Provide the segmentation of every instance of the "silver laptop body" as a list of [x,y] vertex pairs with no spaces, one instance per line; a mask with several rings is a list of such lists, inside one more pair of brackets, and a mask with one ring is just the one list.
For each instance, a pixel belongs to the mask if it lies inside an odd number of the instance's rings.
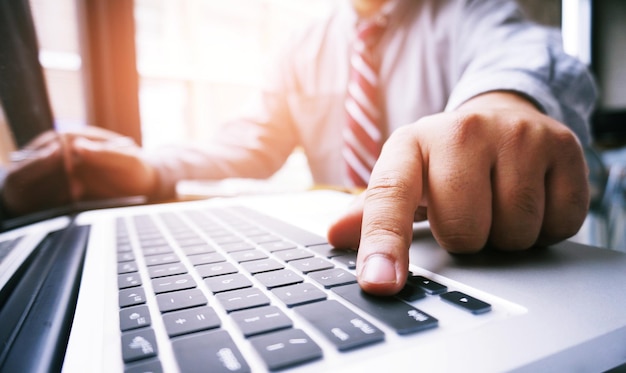
[[[77,304],[63,366],[65,372],[96,372],[149,371],[156,366],[165,371],[253,371],[282,370],[304,372],[337,371],[466,371],[489,372],[514,371],[603,371],[626,363],[626,256],[613,251],[566,242],[548,248],[516,253],[486,252],[468,256],[450,255],[438,246],[426,225],[417,225],[410,254],[412,275],[445,286],[445,293],[462,294],[450,303],[438,292],[428,293],[416,300],[402,302],[410,307],[407,313],[415,319],[432,317],[437,322],[424,330],[404,332],[377,311],[357,306],[339,290],[355,284],[325,289],[323,276],[303,273],[299,261],[272,259],[281,265],[279,270],[292,272],[302,279],[297,285],[313,288],[325,293],[324,299],[295,306],[286,305],[280,287],[267,286],[265,274],[277,272],[248,269],[251,262],[241,259],[241,252],[225,250],[190,220],[190,216],[216,217],[233,205],[242,206],[285,221],[324,237],[328,224],[353,198],[338,192],[316,191],[296,194],[233,198],[104,210],[84,213],[77,217],[76,224],[91,226]],[[213,250],[225,258],[220,264],[232,265],[248,284],[244,290],[260,289],[267,298],[263,305],[229,311],[225,294],[243,295],[242,289],[226,292],[212,288],[215,278],[225,278],[224,283],[233,280],[227,276],[204,277],[199,268],[207,269],[207,264],[193,266],[185,247],[174,241],[175,229],[164,235],[182,263],[189,267],[185,275],[194,282],[193,291],[206,300],[194,306],[210,308],[219,321],[198,331],[171,336],[172,319],[161,301],[172,293],[158,293],[164,278],[181,279],[180,274],[170,277],[158,277],[147,263],[153,253],[143,254],[133,227],[138,223],[137,216],[148,217],[157,227],[172,219],[187,225],[209,243]],[[138,320],[146,315],[126,312],[121,302],[119,253],[116,249],[116,230],[129,229],[125,240],[138,265],[136,275],[145,294],[141,310],[148,313],[150,321]],[[245,335],[241,316],[260,307],[288,319],[291,323],[265,333]],[[193,347],[195,335],[207,336],[208,341],[224,335],[230,336],[226,348]],[[313,250],[315,260],[330,262],[335,270],[353,274],[349,262],[327,257],[324,250]],[[211,366],[180,362],[189,351],[200,351],[207,356],[196,361],[219,362]],[[345,316],[353,325],[329,327],[328,321],[335,314]],[[473,313],[462,306],[469,301],[488,304],[488,310]],[[282,234],[269,219],[254,219],[277,237]],[[123,336],[149,329],[154,332],[154,339],[139,337],[128,339]],[[262,261],[277,254],[262,244],[255,244],[255,250],[264,254]],[[268,342],[266,336],[292,333],[300,333],[280,341]],[[307,350],[301,361],[291,356],[312,344],[314,352]],[[246,213],[237,206],[236,213],[246,220]],[[189,321],[186,316],[177,318],[179,325]],[[128,317],[133,324],[123,333],[121,324],[128,326]],[[310,316],[317,311],[326,317]],[[260,316],[248,316],[246,323]],[[183,306],[174,312],[189,311]],[[297,250],[306,247],[296,242]]]

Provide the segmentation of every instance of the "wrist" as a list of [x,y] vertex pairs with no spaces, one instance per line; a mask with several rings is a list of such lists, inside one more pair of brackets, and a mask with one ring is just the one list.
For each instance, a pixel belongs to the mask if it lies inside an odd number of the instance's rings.
[[172,176],[173,174],[162,157],[152,154],[145,157],[146,166],[150,169],[151,178],[152,181],[150,190],[147,195],[148,199],[152,201],[156,201],[170,199],[176,197],[176,182]]

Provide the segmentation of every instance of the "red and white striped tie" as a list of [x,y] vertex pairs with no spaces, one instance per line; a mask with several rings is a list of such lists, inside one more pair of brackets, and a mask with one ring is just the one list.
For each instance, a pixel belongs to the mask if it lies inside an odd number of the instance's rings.
[[347,113],[347,125],[344,129],[343,134],[344,143],[343,156],[347,167],[348,185],[354,187],[366,187],[368,183],[373,167],[379,155],[384,141],[383,136],[383,115],[378,90],[378,67],[374,57],[373,50],[383,31],[383,24],[371,21],[359,24],[357,31],[357,35],[350,59],[350,74],[345,105]]

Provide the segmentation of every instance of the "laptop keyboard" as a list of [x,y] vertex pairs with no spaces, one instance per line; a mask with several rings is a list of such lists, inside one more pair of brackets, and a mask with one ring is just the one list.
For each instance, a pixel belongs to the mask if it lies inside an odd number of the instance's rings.
[[[116,223],[118,263],[119,313],[122,355],[127,372],[162,371],[158,344],[168,340],[180,371],[192,371],[204,366],[210,372],[251,372],[249,361],[250,345],[269,370],[278,370],[303,364],[323,358],[324,351],[316,339],[321,337],[344,354],[376,343],[385,343],[385,335],[390,330],[400,335],[408,335],[439,327],[439,319],[412,305],[418,300],[435,297],[474,314],[491,312],[491,305],[458,290],[448,291],[448,287],[422,275],[410,275],[404,289],[395,297],[374,297],[361,292],[355,276],[356,251],[333,248],[321,237],[245,208],[229,207],[119,218]],[[236,324],[236,331],[223,326]],[[158,309],[151,309],[150,304],[156,304]],[[156,302],[146,302],[153,296]],[[168,336],[159,339],[160,332]],[[385,325],[386,331],[376,326]],[[242,349],[241,342],[249,345]]]

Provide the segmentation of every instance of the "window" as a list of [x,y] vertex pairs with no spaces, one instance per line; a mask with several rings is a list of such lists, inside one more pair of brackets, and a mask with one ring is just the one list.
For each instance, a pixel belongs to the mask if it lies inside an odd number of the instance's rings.
[[183,142],[211,136],[218,124],[236,115],[243,102],[258,85],[262,72],[263,62],[273,49],[277,47],[292,27],[327,11],[334,1],[330,0],[182,0],[178,1],[158,0],[135,0],[137,62],[140,79],[140,107],[144,145],[150,147],[173,141]]
[[55,127],[59,129],[68,129],[84,125],[87,121],[84,88],[82,72],[82,61],[80,51],[80,44],[76,8],[76,0],[56,0],[52,2],[45,0],[30,0],[31,9],[37,33],[40,49],[39,59],[43,67],[55,122]]

